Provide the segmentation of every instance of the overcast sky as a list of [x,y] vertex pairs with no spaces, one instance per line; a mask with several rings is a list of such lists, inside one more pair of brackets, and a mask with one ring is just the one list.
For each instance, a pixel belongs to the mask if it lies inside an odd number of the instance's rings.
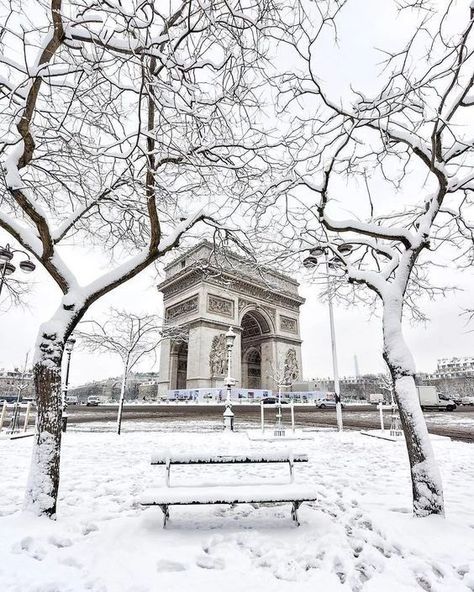
[[[387,3],[374,0],[354,2],[339,21],[339,45],[335,50],[331,42],[326,52],[318,53],[318,69],[322,80],[342,95],[347,91],[348,83],[368,88],[377,86],[380,56],[374,48],[396,44],[408,33],[407,14],[398,15],[394,12],[387,12]],[[473,271],[456,272],[449,259],[441,261],[449,268],[442,271],[439,279],[457,286],[463,290],[446,298],[423,304],[432,321],[425,326],[405,324],[405,334],[414,354],[418,371],[434,371],[437,358],[474,355],[474,335],[465,324],[466,319],[459,315],[465,307],[472,306],[474,281]],[[41,269],[27,278],[34,282],[31,293],[26,299],[27,309],[0,310],[0,366],[9,369],[22,366],[27,352],[32,352],[40,323],[49,319],[58,304],[58,291]],[[340,375],[353,375],[355,371],[354,356],[357,355],[360,373],[384,371],[381,353],[381,322],[377,316],[370,318],[363,307],[348,309],[337,306],[335,314]],[[316,288],[303,283],[300,293],[307,299],[301,310],[301,332],[303,340],[303,372],[305,378],[330,376],[332,372],[327,309],[327,305],[318,301]],[[111,304],[134,311],[161,314],[162,302],[156,288],[158,281],[155,271],[148,271],[104,298],[89,310],[88,318],[99,318]],[[71,368],[71,382],[74,386],[91,380],[120,374],[120,360],[110,356],[93,356],[81,351],[75,351]],[[105,268],[106,262],[101,264],[94,253],[90,251],[90,262],[95,264],[84,266],[82,257],[81,278],[84,282],[91,279],[98,267]],[[144,370],[158,370],[158,366],[150,360],[139,367]],[[0,233],[0,246],[9,240],[4,233]],[[295,269],[295,274],[301,281],[300,270]],[[458,3],[467,7],[469,2]]]
[[[436,359],[441,357],[474,355],[474,333],[470,333],[460,313],[472,300],[472,275],[452,272],[451,280],[464,290],[433,302],[427,302],[424,308],[432,320],[426,326],[405,324],[405,332],[415,357],[418,371],[433,371],[436,366]],[[28,308],[23,310],[19,308],[0,313],[0,367],[9,368],[23,365],[26,353],[30,350],[30,357],[40,323],[54,312],[58,295],[43,271],[39,270],[27,278],[36,280],[28,297]],[[335,313],[339,364],[341,376],[355,374],[354,356],[357,355],[360,373],[385,371],[381,354],[382,339],[380,319],[375,316],[371,318],[363,307],[348,309],[336,304]],[[316,287],[304,283],[300,290],[306,301],[301,310],[301,328],[304,378],[332,376],[332,368],[327,305],[318,300]],[[143,311],[162,314],[162,299],[156,287],[157,280],[153,273],[149,272],[127,284],[106,297],[92,307],[87,318],[100,318],[111,304],[138,312]],[[120,361],[113,356],[88,354],[77,349],[73,355],[70,378],[71,384],[76,385],[92,380],[120,374]],[[151,359],[138,367],[145,371],[158,370],[158,364]],[[5,244],[3,234],[0,244]]]

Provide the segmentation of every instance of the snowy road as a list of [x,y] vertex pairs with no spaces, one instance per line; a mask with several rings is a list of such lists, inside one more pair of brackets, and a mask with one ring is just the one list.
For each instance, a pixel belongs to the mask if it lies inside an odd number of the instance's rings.
[[[171,405],[167,404],[151,405],[135,405],[125,405],[124,412],[124,421],[153,420],[158,423],[173,422],[180,420],[199,421],[214,425],[218,430],[222,423],[223,405],[199,405],[187,404]],[[460,407],[453,412],[427,412],[425,415],[429,429],[432,433],[451,437],[463,441],[474,442],[474,407]],[[98,407],[68,406],[69,424],[96,422],[116,421],[117,405],[104,405]],[[345,407],[343,414],[344,423],[347,428],[360,429],[376,428],[380,426],[378,410],[370,405],[365,406]],[[336,426],[335,410],[331,409],[320,410],[308,405],[295,407],[295,421],[298,426],[307,427]],[[260,421],[260,407],[256,405],[235,404],[234,408],[236,429],[245,429],[249,426],[256,426]],[[265,415],[270,420],[275,415],[275,410],[268,408]],[[384,412],[386,426],[390,426],[390,412]],[[284,408],[284,417],[290,414]]]
[[[410,509],[410,485],[404,444],[366,438],[356,433],[314,433],[315,440],[292,443],[295,452],[308,452],[310,463],[296,468],[296,482],[317,484],[319,501],[303,504],[300,510],[301,528],[293,527],[288,504],[260,507],[245,505],[172,508],[169,526],[163,531],[160,509],[142,509],[137,502],[142,490],[162,482],[164,470],[148,465],[151,452],[167,446],[179,452],[206,450],[233,453],[257,447],[259,451],[276,449],[275,443],[251,443],[244,434],[202,433],[202,422],[166,423],[174,432],[156,432],[156,422],[126,422],[122,436],[111,433],[69,432],[65,434],[58,517],[56,522],[19,514],[30,457],[31,440],[0,441],[0,588],[1,592],[188,592],[316,592],[472,592],[474,588],[474,516],[472,506],[474,483],[474,448],[462,442],[434,441],[444,481],[448,518],[412,519]],[[226,481],[237,482],[287,480],[287,467],[271,466],[225,466],[212,469],[189,467],[173,469],[172,484]],[[99,424],[86,424],[83,429],[94,428]]]

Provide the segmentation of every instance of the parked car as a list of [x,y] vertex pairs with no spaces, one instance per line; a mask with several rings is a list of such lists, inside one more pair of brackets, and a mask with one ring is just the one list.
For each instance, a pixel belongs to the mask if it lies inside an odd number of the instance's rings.
[[474,396],[464,396],[466,397],[462,397],[461,401],[462,405],[474,405]]
[[[336,404],[335,400],[325,399],[321,399],[316,401],[316,406],[321,409],[330,408],[336,408]],[[343,408],[345,407],[344,403],[341,402],[341,407]]]
[[[278,402],[278,397],[265,397],[262,399],[262,403],[265,404],[277,404]],[[283,398],[281,400],[282,405],[283,404],[288,404],[288,400]]]
[[96,396],[89,396],[86,404],[88,406],[98,406],[100,402],[98,397]]
[[74,395],[67,395],[65,399],[66,404],[69,405],[78,405],[79,403],[78,397]]

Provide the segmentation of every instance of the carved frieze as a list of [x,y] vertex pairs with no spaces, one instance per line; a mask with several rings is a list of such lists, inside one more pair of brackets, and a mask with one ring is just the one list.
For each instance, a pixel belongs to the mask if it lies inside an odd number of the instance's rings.
[[280,330],[283,331],[296,334],[298,333],[297,320],[293,318],[281,315],[280,316]]
[[299,377],[299,368],[296,351],[294,348],[290,348],[287,352],[285,359],[284,368],[284,384],[289,385],[293,384]]
[[165,317],[167,321],[173,320],[179,317],[198,311],[199,299],[198,295],[194,296],[174,305],[167,308],[165,312]]
[[209,294],[208,297],[207,308],[208,312],[214,313],[219,315],[234,318],[234,301],[226,299],[215,295]]
[[170,298],[176,294],[181,293],[193,286],[201,283],[202,279],[202,274],[194,272],[174,282],[170,285],[164,288],[163,291],[164,299],[166,300]]
[[211,345],[209,360],[210,372],[212,377],[224,375],[227,371],[227,364],[226,347],[225,334],[222,333],[213,337]]

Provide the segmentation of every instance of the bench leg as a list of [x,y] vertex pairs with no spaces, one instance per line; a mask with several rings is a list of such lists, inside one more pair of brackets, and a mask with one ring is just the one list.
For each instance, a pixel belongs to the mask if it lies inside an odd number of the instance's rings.
[[168,520],[169,518],[169,514],[168,505],[160,505],[160,507],[162,511],[164,516],[163,521],[163,528],[165,528]]
[[298,516],[297,511],[302,502],[293,502],[292,505],[291,515],[294,522],[295,522],[296,526],[299,526],[300,524],[298,518]]

